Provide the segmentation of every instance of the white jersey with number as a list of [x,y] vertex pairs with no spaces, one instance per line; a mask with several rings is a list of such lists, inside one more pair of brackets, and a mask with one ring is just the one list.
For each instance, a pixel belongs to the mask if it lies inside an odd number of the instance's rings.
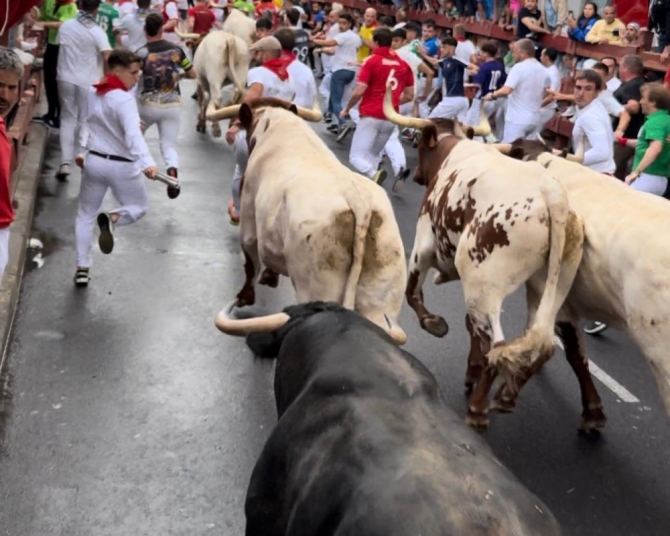
[[263,87],[263,97],[273,97],[292,102],[296,93],[289,71],[289,78],[283,82],[274,72],[265,67],[261,66],[249,69],[247,80],[247,87],[251,86],[255,83],[260,83]]

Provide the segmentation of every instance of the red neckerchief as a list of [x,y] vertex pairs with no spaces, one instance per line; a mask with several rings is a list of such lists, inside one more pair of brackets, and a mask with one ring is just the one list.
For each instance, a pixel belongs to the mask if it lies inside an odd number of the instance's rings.
[[297,56],[291,51],[284,51],[286,50],[282,51],[282,57],[286,58],[288,62],[287,65],[290,65],[293,61],[297,60]]
[[462,42],[466,41],[466,38],[464,37],[456,37],[457,42]]
[[[278,76],[281,81],[286,81],[289,75],[287,69],[288,65],[295,59],[295,55],[291,53],[284,52],[279,58],[272,59],[267,61],[263,63],[263,67],[268,69]],[[291,57],[288,57],[290,53]]]
[[128,89],[124,83],[115,75],[109,74],[102,78],[99,83],[92,86],[96,88],[96,93],[99,95],[103,95],[117,89],[128,91]]

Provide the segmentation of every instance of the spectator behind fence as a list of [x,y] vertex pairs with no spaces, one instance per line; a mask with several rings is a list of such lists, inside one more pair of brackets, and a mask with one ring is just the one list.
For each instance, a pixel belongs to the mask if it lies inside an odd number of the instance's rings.
[[647,30],[656,32],[658,36],[658,45],[656,51],[661,53],[661,61],[665,61],[670,55],[670,0],[652,0],[648,20]]
[[18,102],[20,94],[20,86],[24,71],[24,66],[16,54],[10,48],[0,47],[0,279],[2,278],[8,259],[9,238],[10,232],[9,228],[14,219],[14,213],[10,189],[11,164],[11,154],[13,150],[12,142],[7,138],[5,120]]
[[570,11],[567,21],[569,27],[568,36],[573,39],[582,42],[586,42],[586,37],[592,28],[600,19],[597,6],[594,2],[587,2],[584,6],[582,14],[578,20],[575,20]]
[[[642,59],[634,55],[626,55],[620,61],[619,74],[622,84],[614,93],[614,97],[623,105],[630,116],[630,121],[626,129],[622,132],[618,123],[615,127],[615,138],[623,137],[629,139],[636,139],[639,131],[645,121],[639,103],[641,97],[641,88],[645,82],[643,75],[644,69]],[[620,145],[615,148],[615,159],[617,166],[615,174],[620,180],[624,180],[628,172],[629,163],[634,154],[634,148]]]
[[604,8],[602,19],[596,22],[586,36],[586,42],[596,44],[624,45],[623,38],[626,28],[623,22],[616,17],[616,7],[609,5]]
[[618,63],[617,59],[611,56],[606,56],[601,59],[601,62],[607,66],[608,70],[606,81],[607,89],[612,92],[616,91],[621,85],[621,80],[617,76],[618,67]]
[[662,196],[667,188],[667,176],[670,172],[670,145],[667,140],[670,135],[670,117],[667,112],[670,107],[670,93],[662,84],[653,83],[642,86],[640,104],[646,119],[643,126],[640,130],[636,140],[623,138],[619,140],[620,145],[635,146],[635,154],[632,172],[625,179],[626,184],[637,190]]
[[542,12],[537,8],[538,0],[525,0],[524,7],[519,13],[519,21],[517,29],[517,38],[521,39],[527,38],[534,39],[538,37],[530,34],[550,33],[547,29],[543,27],[544,20],[542,16]]
[[626,29],[624,39],[624,45],[635,45],[638,41],[640,29],[640,25],[635,22],[630,22],[626,25]]

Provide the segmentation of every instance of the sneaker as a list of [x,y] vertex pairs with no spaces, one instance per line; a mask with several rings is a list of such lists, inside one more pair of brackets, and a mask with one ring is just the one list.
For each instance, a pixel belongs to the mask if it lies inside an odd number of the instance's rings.
[[402,167],[396,177],[395,182],[391,190],[396,193],[400,192],[404,187],[406,181],[410,174],[410,169],[408,168]]
[[101,252],[105,254],[110,254],[113,250],[114,245],[113,228],[113,223],[109,214],[107,213],[100,213],[97,218],[97,223],[100,230],[99,245]]
[[339,131],[340,127],[338,123],[336,122],[332,123],[327,127],[327,129],[328,131],[332,133],[337,134]]
[[347,125],[345,125],[340,129],[335,141],[339,142],[343,141],[349,133],[353,130],[351,126]]
[[596,321],[584,327],[583,330],[586,334],[595,335],[604,331],[609,327],[605,323]]
[[498,139],[491,133],[490,133],[483,139],[485,140],[487,144],[494,144],[498,143]]
[[65,163],[60,166],[60,167],[56,175],[56,178],[58,181],[65,182],[68,180],[69,172],[69,164]]
[[230,220],[230,223],[235,226],[239,225],[240,219],[239,215],[236,211],[234,205],[234,201],[230,200],[228,207],[228,212]]
[[372,179],[376,184],[381,185],[387,177],[387,172],[383,169],[379,169],[375,174]]
[[[180,188],[168,185],[167,188],[167,194],[170,199],[176,199],[180,194]],[[169,167],[167,170],[167,175],[176,179],[178,178],[177,168]]]
[[90,280],[89,272],[89,268],[78,267],[75,273],[74,280],[75,286],[79,288],[83,288],[87,287]]
[[197,91],[195,92],[191,95],[191,99],[196,100],[198,99],[198,96]]
[[414,132],[413,130],[409,128],[405,128],[401,133],[401,139],[402,139],[406,141],[413,141],[414,139]]
[[332,114],[329,112],[327,112],[323,114],[323,121],[328,124],[330,124],[332,121]]

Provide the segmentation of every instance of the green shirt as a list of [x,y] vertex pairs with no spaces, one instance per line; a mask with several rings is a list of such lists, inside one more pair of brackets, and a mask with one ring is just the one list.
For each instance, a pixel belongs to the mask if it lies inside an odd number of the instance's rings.
[[670,176],[670,145],[666,142],[666,137],[670,136],[670,116],[666,110],[659,110],[647,116],[645,122],[638,135],[634,159],[633,170],[636,170],[650,145],[651,141],[661,141],[663,145],[663,149],[655,161],[644,170],[644,173],[664,177]]
[[[45,0],[41,13],[41,18],[47,22],[65,22],[77,16],[78,9],[76,3],[72,3],[63,5],[55,11],[56,5],[56,0]],[[58,45],[57,39],[58,29],[48,29],[47,34],[47,43],[53,45]]]
[[118,10],[111,5],[106,3],[101,3],[98,10],[97,19],[98,24],[107,35],[111,47],[114,48],[116,45],[116,41],[114,33],[114,29],[118,26],[120,16]]

